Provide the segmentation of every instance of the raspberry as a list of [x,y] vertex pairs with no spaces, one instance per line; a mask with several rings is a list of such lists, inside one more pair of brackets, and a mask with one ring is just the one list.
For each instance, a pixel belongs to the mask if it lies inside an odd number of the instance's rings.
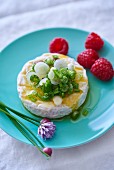
[[50,42],[49,51],[52,53],[57,53],[66,55],[68,53],[68,49],[69,49],[68,43],[65,39],[61,38],[57,37],[59,38],[55,38]]
[[99,59],[95,61],[96,62],[92,65],[91,70],[91,71],[93,74],[95,76],[101,80],[106,81],[111,80],[113,78],[113,74],[114,74],[112,65],[107,59],[103,58],[99,58]]
[[86,68],[92,68],[90,67],[94,64],[95,60],[96,60],[100,57],[99,56],[95,50],[91,49],[88,49],[84,51],[78,55],[77,60],[79,64]]
[[104,45],[104,41],[102,40],[100,36],[93,32],[89,34],[86,40],[85,44],[85,48],[88,49],[100,50],[103,46]]

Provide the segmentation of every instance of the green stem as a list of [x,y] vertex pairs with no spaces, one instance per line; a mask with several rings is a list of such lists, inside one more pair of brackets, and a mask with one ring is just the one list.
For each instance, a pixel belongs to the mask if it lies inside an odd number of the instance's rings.
[[45,147],[40,141],[34,134],[31,130],[29,130],[27,126],[26,126],[19,120],[17,120],[19,119],[15,117],[8,112],[0,108],[0,111],[4,112],[5,114],[11,117],[20,123],[23,127],[27,129],[29,133],[31,133],[34,138],[38,141],[43,148]]
[[[19,116],[25,119],[26,117],[28,121],[30,121],[30,122],[35,124],[36,126],[38,126],[38,124],[36,124],[37,123],[41,124],[40,123],[40,121],[30,117],[19,112],[11,108],[4,104],[5,103],[0,102],[0,106],[6,107],[6,108],[14,113]],[[33,120],[31,121],[29,120]],[[35,122],[37,122],[35,123],[34,122]]]
[[14,124],[23,135],[35,146],[36,146],[37,149],[46,156],[49,157],[46,153],[42,151],[42,150],[33,139],[23,127],[14,119],[9,116],[8,115],[9,118]]
[[[21,117],[22,118],[34,124],[34,125],[39,126],[39,123],[34,122],[34,120],[31,120],[32,119],[22,114],[15,113],[12,111],[14,114]],[[11,109],[8,109],[7,107],[4,106],[4,109],[2,108],[3,110],[5,109],[7,111],[7,109],[11,111]],[[0,108],[1,108],[1,105],[0,105]],[[3,107],[3,106],[2,107]],[[22,115],[23,115],[23,116]]]
[[26,120],[37,126],[41,125],[38,123],[36,123],[32,120],[26,117],[27,118],[23,118],[25,117],[19,116]]

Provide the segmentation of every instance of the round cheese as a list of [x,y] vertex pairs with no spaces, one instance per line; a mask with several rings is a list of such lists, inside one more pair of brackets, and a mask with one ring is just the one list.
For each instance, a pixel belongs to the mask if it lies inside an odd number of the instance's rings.
[[[19,96],[23,104],[30,112],[34,114],[42,117],[55,118],[59,118],[69,114],[74,110],[78,109],[84,102],[86,98],[88,90],[88,79],[86,74],[86,70],[80,65],[74,59],[64,55],[60,54],[49,53],[45,53],[45,54],[27,62],[23,67],[19,74],[17,78],[17,88]],[[76,71],[76,76],[75,80],[79,85],[80,92],[76,92],[66,96],[67,97],[62,98],[61,102],[57,101],[57,97],[55,98],[56,100],[47,101],[43,101],[39,98],[35,101],[36,102],[32,101],[27,97],[34,89],[31,85],[29,81],[28,82],[28,77],[26,76],[31,69],[31,66],[32,68],[33,64],[37,64],[37,67],[39,62],[42,62],[49,58],[53,59],[52,55],[57,55],[59,58],[59,60],[62,59],[62,62],[67,63],[68,63],[68,67],[72,70],[73,66]],[[40,83],[44,80],[39,80],[41,81]],[[47,68],[46,72],[48,70]],[[44,76],[43,79],[45,79]],[[66,66],[64,63],[65,66],[66,68]]]

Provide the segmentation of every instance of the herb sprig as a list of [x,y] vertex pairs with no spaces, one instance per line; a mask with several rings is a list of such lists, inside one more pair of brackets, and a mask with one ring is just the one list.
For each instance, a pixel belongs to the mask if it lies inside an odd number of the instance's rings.
[[[20,117],[29,122],[32,123],[37,126],[41,126],[40,123],[42,123],[38,120],[34,118],[32,118],[17,111],[4,104],[3,102],[0,102],[0,112],[4,113],[12,122],[17,129],[24,135],[24,137],[28,139],[40,152],[48,158],[51,156],[52,155],[50,155],[42,150],[46,149],[45,148],[45,147],[35,134],[23,123],[22,124],[22,120],[21,122],[18,117]],[[17,116],[14,116],[15,115]]]

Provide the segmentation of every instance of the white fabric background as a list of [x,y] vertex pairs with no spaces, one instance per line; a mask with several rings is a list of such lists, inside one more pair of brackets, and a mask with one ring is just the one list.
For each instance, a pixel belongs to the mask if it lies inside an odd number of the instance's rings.
[[[111,43],[114,45],[114,0],[103,1],[105,0],[81,0],[83,1],[75,0],[58,0],[54,1],[50,0],[36,0],[32,1],[26,0],[23,1],[19,0],[0,0],[0,50],[16,38],[26,33],[43,28],[50,27],[70,27],[83,29],[96,32],[107,39]],[[50,170],[88,170],[114,170],[114,128],[113,128],[104,135],[98,139],[82,146],[66,149],[54,150],[52,158],[48,161],[38,152],[36,148],[32,147],[14,139],[9,136],[4,132],[0,129],[0,170]]]

